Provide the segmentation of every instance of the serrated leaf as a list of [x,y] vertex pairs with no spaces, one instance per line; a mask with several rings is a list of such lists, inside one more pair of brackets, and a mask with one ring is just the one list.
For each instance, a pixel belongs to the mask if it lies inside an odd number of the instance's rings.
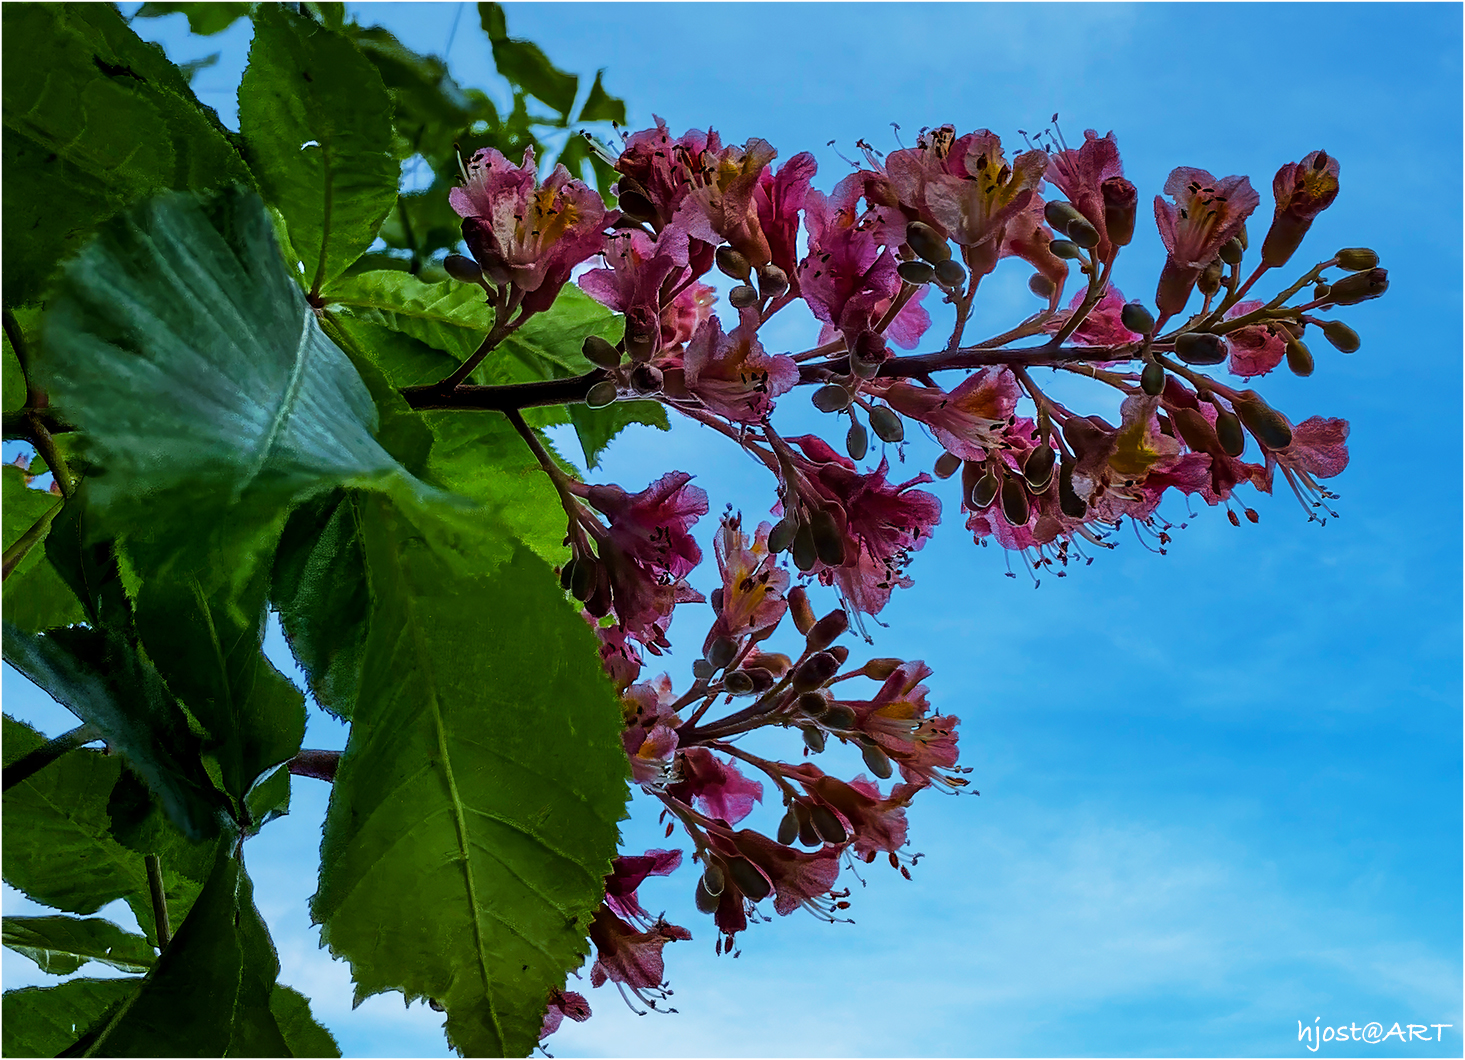
[[142,197],[164,188],[215,188],[250,176],[213,111],[198,104],[181,72],[169,62],[158,47],[141,41],[110,4],[8,5],[4,10],[3,51],[8,73],[4,81],[3,196],[6,303],[16,306],[37,300],[48,285],[60,259],[76,251],[99,223]]
[[308,1000],[299,992],[288,986],[276,984],[270,1000],[270,1007],[280,1031],[289,1049],[289,1055],[296,1057],[341,1057],[338,1044],[330,1032],[316,1021],[311,1013]]
[[254,194],[231,189],[205,202],[186,195],[162,195],[117,218],[68,268],[44,322],[44,352],[34,368],[57,408],[86,435],[88,456],[107,472],[92,483],[102,505],[146,495],[154,522],[162,496],[174,492],[196,517],[200,498],[215,503],[239,500],[247,491],[257,502],[281,505],[333,482],[371,483],[402,472],[372,436],[377,420],[370,396],[349,361],[322,333],[301,291],[281,267],[268,215]]
[[49,987],[32,986],[5,992],[0,1002],[0,1039],[5,1057],[57,1056],[79,1039],[111,1009],[119,1006],[132,996],[141,982],[141,978],[90,979],[80,978]]
[[569,406],[568,411],[584,456],[587,470],[596,468],[606,447],[624,428],[636,424],[654,427],[666,432],[670,427],[665,409],[658,403],[651,401],[618,401],[604,408],[592,409],[583,404]]
[[624,100],[606,93],[602,83],[604,69],[600,69],[597,73],[590,92],[577,120],[581,122],[602,121],[610,121],[625,125],[627,118]]
[[568,117],[578,90],[578,78],[555,67],[536,44],[508,38],[502,7],[496,3],[479,3],[481,25],[490,40],[498,72],[513,84],[554,108],[564,117]]
[[[41,904],[77,914],[92,914],[117,897],[127,900],[150,942],[156,942],[143,854],[125,847],[110,836],[109,800],[123,770],[120,759],[81,748],[67,753],[4,793],[3,834],[5,881]],[[171,924],[182,924],[200,885],[173,871],[165,860],[164,877]],[[4,760],[8,764],[43,744],[46,739],[29,726],[5,715],[3,736]]]
[[227,844],[221,844],[212,872],[189,915],[133,995],[115,1015],[91,1048],[95,1054],[121,1056],[286,1056],[290,1053],[270,1007],[279,965],[265,925],[253,903],[251,881]]
[[27,399],[27,391],[25,379],[18,357],[6,329],[3,338],[3,373],[0,377],[3,382],[0,386],[0,405],[4,412],[12,412],[24,407]]
[[482,289],[474,285],[450,281],[429,285],[407,272],[380,270],[342,278],[323,293],[327,304],[347,307],[353,317],[406,334],[461,361],[475,351],[493,326],[494,314]]
[[240,18],[249,16],[252,4],[243,2],[157,2],[149,0],[136,11],[135,17],[149,18],[160,17],[175,13],[184,13],[191,33],[204,36],[216,34],[228,28]]
[[170,817],[193,839],[217,836],[222,799],[210,782],[200,759],[201,743],[188,728],[186,717],[154,668],[117,634],[105,630],[74,627],[29,635],[7,623],[4,627],[4,660],[83,721],[93,724],[114,753],[122,756],[162,801]]
[[[18,466],[7,464],[0,468],[0,480],[3,484],[3,491],[0,495],[0,535],[7,550],[23,536],[39,524],[44,524],[48,533],[50,522],[61,509],[62,497],[45,490],[31,489],[27,483],[28,473]],[[44,534],[5,578],[5,596],[9,600],[11,580],[44,560]]]
[[311,910],[332,952],[351,961],[358,998],[393,989],[445,1005],[449,1041],[465,1055],[525,1055],[536,1042],[547,994],[583,959],[588,918],[601,899],[627,791],[619,707],[597,664],[593,635],[565,602],[549,567],[523,550],[509,558],[482,531],[459,544],[474,560],[474,572],[420,543],[426,531],[374,495],[360,502],[374,607],[362,693],[335,782],[322,847],[322,876]]
[[285,216],[294,248],[301,256],[314,293],[345,270],[372,243],[385,215],[395,204],[400,170],[391,152],[393,103],[374,65],[344,36],[271,4],[257,13],[250,61],[239,90],[240,125],[252,169],[267,200]]
[[79,918],[63,916],[8,916],[3,919],[3,944],[36,962],[43,972],[65,976],[92,960],[129,972],[144,972],[152,965],[155,955],[154,949],[144,937],[124,931],[113,922],[100,918]]

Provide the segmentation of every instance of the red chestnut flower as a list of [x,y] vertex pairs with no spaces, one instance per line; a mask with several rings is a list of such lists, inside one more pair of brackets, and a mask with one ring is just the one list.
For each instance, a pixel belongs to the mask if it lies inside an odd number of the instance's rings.
[[[1132,184],[1123,178],[1121,161],[1112,130],[1101,139],[1093,128],[1084,132],[1085,141],[1078,149],[1065,149],[1051,154],[1051,162],[1045,174],[1046,180],[1060,190],[1063,194],[1095,228],[1101,238],[1095,252],[1100,261],[1110,261],[1116,245],[1109,235],[1106,219],[1106,204],[1124,198],[1133,199],[1135,192]],[[1120,245],[1129,243],[1127,234],[1115,233],[1121,236]]]
[[[1240,328],[1226,334],[1225,341],[1229,351],[1228,371],[1244,378],[1263,375],[1275,369],[1285,357],[1287,337],[1280,323],[1268,323]],[[1238,302],[1225,313],[1227,320],[1242,316],[1261,308],[1264,304],[1260,300]]]
[[541,1042],[557,1031],[566,1016],[577,1022],[585,1022],[592,1014],[587,1001],[581,994],[571,991],[551,990],[548,1005],[539,1036]]
[[737,422],[756,423],[763,421],[773,409],[773,399],[793,388],[799,377],[798,364],[786,354],[768,355],[757,338],[757,310],[745,310],[739,327],[724,336],[719,319],[712,315],[699,328],[688,344],[683,359],[686,389],[700,400],[709,411]]
[[609,536],[616,546],[639,562],[674,579],[688,575],[702,559],[701,549],[690,534],[690,526],[709,510],[707,494],[701,488],[689,485],[692,475],[674,470],[665,474],[641,492],[631,496],[617,485],[590,485],[580,489],[589,504],[606,516],[609,522]]
[[1317,215],[1334,202],[1339,190],[1339,161],[1320,150],[1309,154],[1299,163],[1288,163],[1280,168],[1273,181],[1275,204],[1274,218],[1263,243],[1261,255],[1264,264],[1273,268],[1285,265],[1302,240]]
[[1246,219],[1259,204],[1260,198],[1245,176],[1214,177],[1207,171],[1190,167],[1178,167],[1171,172],[1164,186],[1164,193],[1175,198],[1173,205],[1157,195],[1154,201],[1156,223],[1168,256],[1159,281],[1156,303],[1162,314],[1171,315],[1182,311],[1200,271],[1218,256],[1220,248],[1239,232]]

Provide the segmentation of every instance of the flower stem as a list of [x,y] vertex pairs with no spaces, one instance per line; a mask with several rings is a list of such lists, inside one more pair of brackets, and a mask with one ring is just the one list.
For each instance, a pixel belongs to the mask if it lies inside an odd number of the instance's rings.
[[101,733],[88,722],[56,737],[3,768],[3,790],[7,791],[17,784],[28,778],[66,753],[84,745],[101,739]]
[[44,539],[51,523],[61,507],[62,501],[58,498],[57,502],[50,507],[29,529],[8,548],[3,553],[3,571],[0,571],[0,580],[6,579],[34,546]]
[[161,864],[159,856],[155,854],[145,854],[146,871],[153,910],[158,941],[160,951],[165,950],[171,941],[172,936],[167,907],[166,895],[161,873]]

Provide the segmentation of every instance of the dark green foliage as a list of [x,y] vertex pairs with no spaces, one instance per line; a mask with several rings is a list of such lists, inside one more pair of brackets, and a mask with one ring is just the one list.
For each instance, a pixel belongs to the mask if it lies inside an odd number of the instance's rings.
[[152,965],[155,955],[153,947],[141,936],[126,932],[111,922],[100,918],[79,918],[60,916],[23,916],[3,918],[3,944],[33,959],[44,972],[65,975],[75,971],[91,959],[129,972],[144,972]]

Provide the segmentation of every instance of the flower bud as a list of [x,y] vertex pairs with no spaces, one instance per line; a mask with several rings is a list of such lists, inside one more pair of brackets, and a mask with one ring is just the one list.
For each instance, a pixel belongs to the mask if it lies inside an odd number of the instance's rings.
[[750,676],[741,670],[728,672],[723,679],[724,690],[731,695],[745,695],[754,691],[754,684]]
[[1222,451],[1232,457],[1238,457],[1243,453],[1245,446],[1245,437],[1240,420],[1233,413],[1218,407],[1214,429]]
[[582,354],[592,363],[599,367],[607,369],[615,369],[621,361],[621,351],[604,338],[594,335],[589,335],[585,340],[582,346]]
[[848,617],[844,609],[836,609],[817,621],[806,636],[806,648],[811,651],[821,651],[827,648],[848,629]]
[[747,859],[739,857],[728,860],[727,871],[738,888],[745,896],[755,902],[761,901],[772,892],[772,886],[766,877]]
[[1340,279],[1332,285],[1329,296],[1329,301],[1341,305],[1350,305],[1381,296],[1388,288],[1387,269],[1374,268],[1370,270],[1355,272]]
[[1001,481],[993,472],[989,471],[977,481],[972,490],[970,496],[971,503],[976,510],[984,510],[994,502],[1001,488]]
[[442,265],[449,277],[459,282],[477,284],[482,282],[483,275],[481,268],[476,261],[463,255],[451,254],[444,259]]
[[1060,259],[1076,260],[1082,258],[1082,253],[1077,244],[1067,239],[1053,239],[1049,245],[1050,252]]
[[1044,205],[1044,218],[1055,232],[1066,233],[1070,224],[1076,221],[1083,221],[1087,224],[1083,214],[1072,203],[1062,200],[1051,200]]
[[1341,321],[1334,321],[1325,322],[1322,329],[1325,338],[1341,352],[1348,354],[1356,352],[1360,345],[1360,338],[1353,329]]
[[715,255],[715,262],[720,271],[731,278],[747,282],[752,268],[744,255],[729,245],[724,245],[717,248]]
[[820,561],[831,567],[842,566],[846,560],[844,534],[836,515],[828,508],[822,508],[815,512],[809,524],[814,542],[816,554]]
[[897,413],[885,406],[872,406],[869,412],[869,419],[871,428],[880,439],[888,443],[900,443],[903,439],[903,424]]
[[801,730],[805,744],[812,753],[820,753],[825,749],[826,739],[822,730],[812,726],[804,726]]
[[777,842],[786,846],[790,845],[797,839],[799,832],[799,822],[798,818],[791,805],[780,822],[776,836]]
[[1122,177],[1111,177],[1101,182],[1100,189],[1104,202],[1104,215],[1106,234],[1113,246],[1127,246],[1132,239],[1135,228],[1138,198],[1137,190],[1131,182]]
[[634,221],[647,222],[657,219],[657,212],[645,188],[630,177],[620,176],[614,190],[617,196],[618,206],[622,214]]
[[1083,519],[1087,511],[1087,503],[1083,498],[1078,496],[1073,486],[1073,476],[1076,464],[1072,459],[1065,458],[1060,464],[1059,483],[1059,492],[1060,510],[1064,515],[1074,519]]
[[759,300],[758,292],[751,285],[742,284],[732,288],[728,296],[729,303],[735,308],[740,309],[749,308],[757,305]]
[[832,703],[822,719],[822,723],[829,729],[837,731],[848,731],[855,726],[857,720],[854,710],[847,705],[842,703]]
[[954,260],[948,259],[937,264],[933,270],[936,279],[942,286],[953,289],[960,288],[966,279],[966,273],[962,266]]
[[906,232],[906,242],[917,255],[933,265],[951,259],[951,252],[947,241],[938,235],[932,227],[920,221],[913,221],[908,224]]
[[985,468],[983,464],[971,461],[963,461],[961,475],[962,503],[965,507],[972,508],[975,489],[985,473]]
[[1225,361],[1227,356],[1227,348],[1223,339],[1215,334],[1198,332],[1185,332],[1175,339],[1175,354],[1180,360],[1193,365],[1214,365]]
[[791,685],[795,692],[808,692],[823,686],[838,671],[839,663],[833,654],[826,651],[820,651],[806,659],[795,668],[791,678]]
[[1289,336],[1286,343],[1285,354],[1289,369],[1296,375],[1300,377],[1306,377],[1312,375],[1314,368],[1314,359],[1306,345],[1295,337]]
[[792,662],[788,656],[782,653],[760,652],[757,656],[757,666],[767,671],[776,677],[780,677],[791,668]]
[[818,561],[818,551],[810,523],[801,523],[794,536],[791,551],[795,566],[800,572],[806,573],[812,570]]
[[705,654],[706,659],[715,671],[726,667],[736,655],[737,647],[734,641],[726,637],[717,637],[711,644]]
[[887,679],[903,664],[904,660],[891,657],[869,659],[860,670],[865,677],[876,680],[883,681]]
[[704,659],[698,659],[693,662],[692,667],[693,676],[698,680],[709,680],[713,675],[714,671],[710,664]]
[[661,370],[648,363],[641,363],[636,366],[631,373],[629,382],[633,390],[640,394],[655,394],[661,392],[663,384],[663,376]]
[[849,406],[851,399],[849,392],[843,387],[837,384],[829,384],[819,388],[813,394],[811,400],[815,407],[821,412],[830,413],[842,411]]
[[1370,270],[1378,266],[1379,258],[1376,252],[1367,248],[1344,248],[1335,255],[1338,266],[1346,271],[1355,272]]
[[694,900],[696,908],[702,913],[711,915],[717,912],[719,905],[720,888],[718,894],[711,893],[707,887],[707,877],[705,873],[698,881],[695,891]]
[[778,266],[770,262],[762,266],[757,270],[759,291],[763,296],[772,298],[784,294],[789,288],[789,282],[787,274]]
[[1331,284],[1320,282],[1313,288],[1313,296],[1314,300],[1320,301],[1328,296],[1331,291]]
[[573,573],[577,560],[572,556],[560,569],[560,583],[563,590],[569,591],[573,581]]
[[1234,402],[1236,411],[1245,425],[1264,447],[1273,450],[1286,449],[1292,443],[1292,430],[1282,416],[1269,406],[1253,391],[1245,391],[1242,399]]
[[811,691],[800,694],[797,698],[796,703],[798,709],[809,717],[817,719],[823,717],[830,708],[830,702],[824,693],[819,691]]
[[868,451],[868,434],[864,426],[857,421],[853,421],[847,433],[846,444],[848,454],[852,460],[858,461],[863,459]]
[[1003,516],[1009,524],[1015,527],[1024,525],[1028,522],[1031,512],[1028,496],[1021,479],[1014,477],[1004,477],[1000,493]]
[[915,285],[921,285],[930,283],[935,275],[933,267],[923,261],[914,260],[901,262],[897,267],[897,273],[903,281]]
[[1091,249],[1099,245],[1100,239],[1097,229],[1086,219],[1082,217],[1071,222],[1066,230],[1069,237],[1079,248]]
[[1186,407],[1172,411],[1173,422],[1182,439],[1194,452],[1209,453],[1218,448],[1218,441],[1214,429],[1203,413],[1197,409]]
[[1216,258],[1206,265],[1201,271],[1197,281],[1197,288],[1206,296],[1214,295],[1220,288],[1223,268],[1220,259]]
[[[776,682],[775,677],[771,671],[761,666],[750,666],[738,672],[745,674],[752,683],[752,692],[763,693],[771,689]],[[762,661],[761,655],[758,661]]]
[[584,602],[589,598],[594,588],[597,577],[597,563],[590,555],[576,558],[571,576],[570,591],[574,599]]
[[1048,277],[1041,273],[1035,273],[1028,279],[1028,286],[1031,292],[1043,299],[1051,299],[1057,290],[1056,284]]
[[786,601],[789,606],[789,612],[799,633],[804,636],[809,633],[816,621],[809,602],[806,589],[802,586],[795,586],[786,595]]
[[611,380],[603,380],[590,388],[585,397],[585,404],[592,409],[598,409],[606,407],[615,402],[618,393],[615,381]]
[[1229,265],[1237,265],[1242,261],[1244,254],[1244,248],[1240,239],[1233,237],[1220,247],[1219,254],[1221,261]]
[[841,667],[848,659],[850,652],[848,647],[844,645],[836,645],[828,649],[835,658]]
[[810,821],[818,833],[826,842],[833,844],[843,843],[848,837],[848,832],[835,814],[825,806],[820,803],[809,807]]
[[771,529],[768,540],[768,548],[770,553],[775,555],[788,550],[798,529],[798,522],[791,514],[787,514]]
[[799,828],[798,839],[803,845],[811,847],[823,847],[823,841],[814,827],[807,807],[801,803],[795,802],[794,806],[799,822]]
[[1127,303],[1122,307],[1120,317],[1122,325],[1129,331],[1143,335],[1148,335],[1154,330],[1155,321],[1153,316],[1143,304],[1137,303]]
[[943,480],[949,478],[962,465],[962,459],[949,452],[944,451],[936,460],[933,470],[936,477]]
[[1045,491],[1052,479],[1056,456],[1055,452],[1050,446],[1043,444],[1034,449],[1025,460],[1023,466],[1023,477],[1034,493],[1041,493]]
[[1146,395],[1157,396],[1162,393],[1165,385],[1165,373],[1163,367],[1155,361],[1145,365],[1141,373],[1141,389]]
[[889,779],[893,773],[892,764],[883,749],[873,742],[862,745],[862,756],[866,765],[874,775],[881,779]]

